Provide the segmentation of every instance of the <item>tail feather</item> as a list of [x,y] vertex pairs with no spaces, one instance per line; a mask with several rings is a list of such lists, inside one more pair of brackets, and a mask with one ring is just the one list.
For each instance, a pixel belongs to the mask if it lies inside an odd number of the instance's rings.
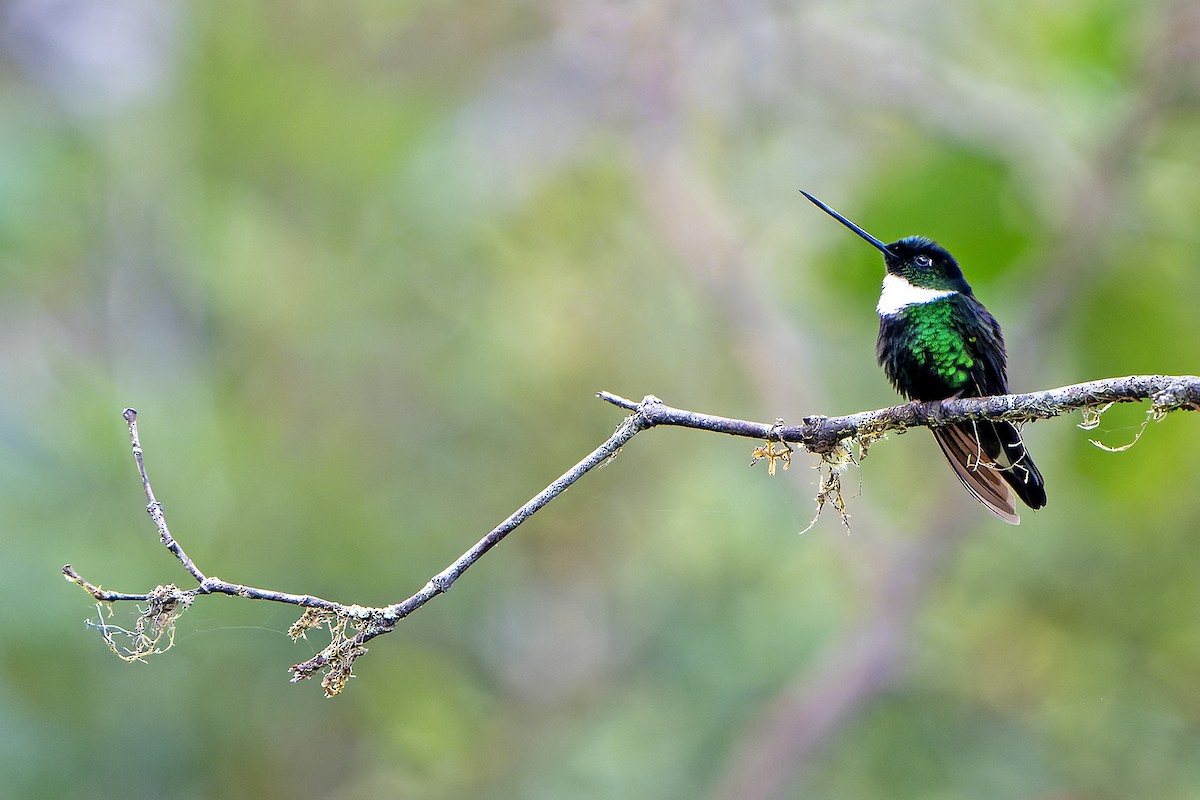
[[976,422],[933,429],[935,438],[959,479],[969,492],[999,517],[1010,524],[1019,524],[1020,520],[1015,508],[1014,493],[1028,506],[1035,509],[1046,506],[1046,495],[1042,476],[1028,454],[1016,428],[1008,423]]
[[1044,482],[1040,472],[1027,451],[1016,427],[1008,423],[994,423],[989,426],[994,429],[998,440],[1001,446],[995,459],[1001,466],[1000,474],[1025,504],[1035,510],[1044,507],[1047,502]]
[[1004,521],[1014,525],[1021,521],[1015,507],[1013,493],[998,471],[981,465],[980,448],[973,433],[957,425],[933,429],[933,433],[944,454],[960,480],[970,493]]

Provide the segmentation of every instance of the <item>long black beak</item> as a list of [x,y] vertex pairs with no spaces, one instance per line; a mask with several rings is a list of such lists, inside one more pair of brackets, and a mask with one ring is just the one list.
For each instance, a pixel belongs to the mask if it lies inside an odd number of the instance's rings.
[[893,255],[888,249],[887,245],[864,230],[860,227],[843,216],[815,197],[804,190],[800,190],[804,196],[821,209],[836,219],[882,252],[886,255]]

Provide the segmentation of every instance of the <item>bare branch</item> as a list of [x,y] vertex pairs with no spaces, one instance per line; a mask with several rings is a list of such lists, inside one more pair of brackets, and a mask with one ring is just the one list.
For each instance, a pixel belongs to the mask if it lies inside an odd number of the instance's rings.
[[830,454],[847,439],[878,436],[891,431],[899,432],[916,427],[935,427],[985,419],[1025,422],[1053,417],[1074,411],[1112,404],[1152,400],[1154,413],[1164,413],[1180,409],[1200,410],[1200,376],[1145,375],[1105,379],[1023,394],[910,403],[837,417],[810,416],[799,425],[770,424],[720,417],[683,410],[648,401],[639,404],[603,391],[599,397],[622,408],[637,410],[650,426],[678,426],[749,438],[798,444],[814,454]]
[[[460,576],[515,529],[586,474],[614,457],[622,446],[640,432],[656,426],[677,426],[759,440],[796,444],[817,455],[830,456],[852,439],[867,445],[887,432],[985,419],[1025,422],[1118,403],[1152,400],[1150,415],[1157,417],[1174,410],[1200,410],[1200,377],[1155,375],[1106,379],[1025,394],[913,403],[837,417],[808,416],[800,425],[769,424],[716,416],[670,407],[651,394],[637,402],[603,391],[598,397],[631,413],[608,439],[504,520],[414,594],[401,602],[381,607],[349,605],[306,594],[293,594],[224,581],[204,575],[170,533],[163,508],[154,493],[146,470],[133,408],[124,410],[134,457],[148,502],[147,509],[159,532],[160,540],[198,584],[188,591],[167,583],[143,594],[116,593],[85,580],[69,563],[61,569],[65,577],[88,592],[99,603],[135,602],[147,604],[132,631],[102,622],[94,625],[117,655],[132,661],[165,650],[173,640],[174,623],[199,595],[218,594],[296,605],[307,610],[288,632],[296,640],[318,626],[329,629],[331,643],[311,659],[291,667],[294,682],[324,671],[322,684],[328,697],[338,694],[352,675],[352,663],[366,652],[365,642],[395,629],[397,623],[435,597],[448,591]],[[132,645],[117,645],[114,632],[132,641]]]

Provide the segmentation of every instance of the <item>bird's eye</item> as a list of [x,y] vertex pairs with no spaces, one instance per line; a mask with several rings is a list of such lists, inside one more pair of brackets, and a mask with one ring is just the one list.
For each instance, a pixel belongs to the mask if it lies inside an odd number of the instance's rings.
[[917,255],[914,260],[916,265],[923,268],[931,267],[932,263],[932,259],[927,255]]

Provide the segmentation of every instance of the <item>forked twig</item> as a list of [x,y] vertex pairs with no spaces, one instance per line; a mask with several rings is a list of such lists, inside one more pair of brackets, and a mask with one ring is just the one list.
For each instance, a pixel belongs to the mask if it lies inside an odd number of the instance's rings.
[[[1096,381],[1027,394],[907,404],[840,417],[808,417],[799,425],[767,424],[698,413],[668,406],[652,395],[636,401],[600,391],[598,397],[631,413],[604,442],[509,516],[410,597],[393,605],[374,607],[342,603],[307,594],[294,594],[229,582],[204,574],[170,532],[162,505],[155,496],[146,469],[134,409],[124,409],[132,450],[147,501],[147,509],[162,542],[198,584],[187,591],[168,583],[143,594],[117,593],[85,580],[69,563],[61,569],[65,577],[88,592],[98,604],[145,603],[132,629],[100,622],[91,623],[114,652],[127,660],[139,660],[171,647],[176,619],[201,595],[218,594],[289,604],[306,610],[288,632],[294,640],[319,627],[329,630],[330,644],[314,657],[290,668],[295,682],[324,671],[322,683],[327,697],[338,694],[352,675],[353,662],[366,652],[365,643],[396,628],[397,623],[438,595],[446,593],[462,574],[520,525],[590,471],[612,459],[627,442],[642,431],[658,426],[678,426],[765,441],[769,446],[755,451],[757,457],[771,460],[790,457],[790,449],[776,450],[773,445],[795,444],[827,459],[856,442],[863,448],[889,432],[985,419],[1025,422],[1119,402],[1151,400],[1154,419],[1174,410],[1200,410],[1200,376],[1134,376]],[[840,493],[824,500],[840,502]],[[844,523],[847,512],[838,506]]]

